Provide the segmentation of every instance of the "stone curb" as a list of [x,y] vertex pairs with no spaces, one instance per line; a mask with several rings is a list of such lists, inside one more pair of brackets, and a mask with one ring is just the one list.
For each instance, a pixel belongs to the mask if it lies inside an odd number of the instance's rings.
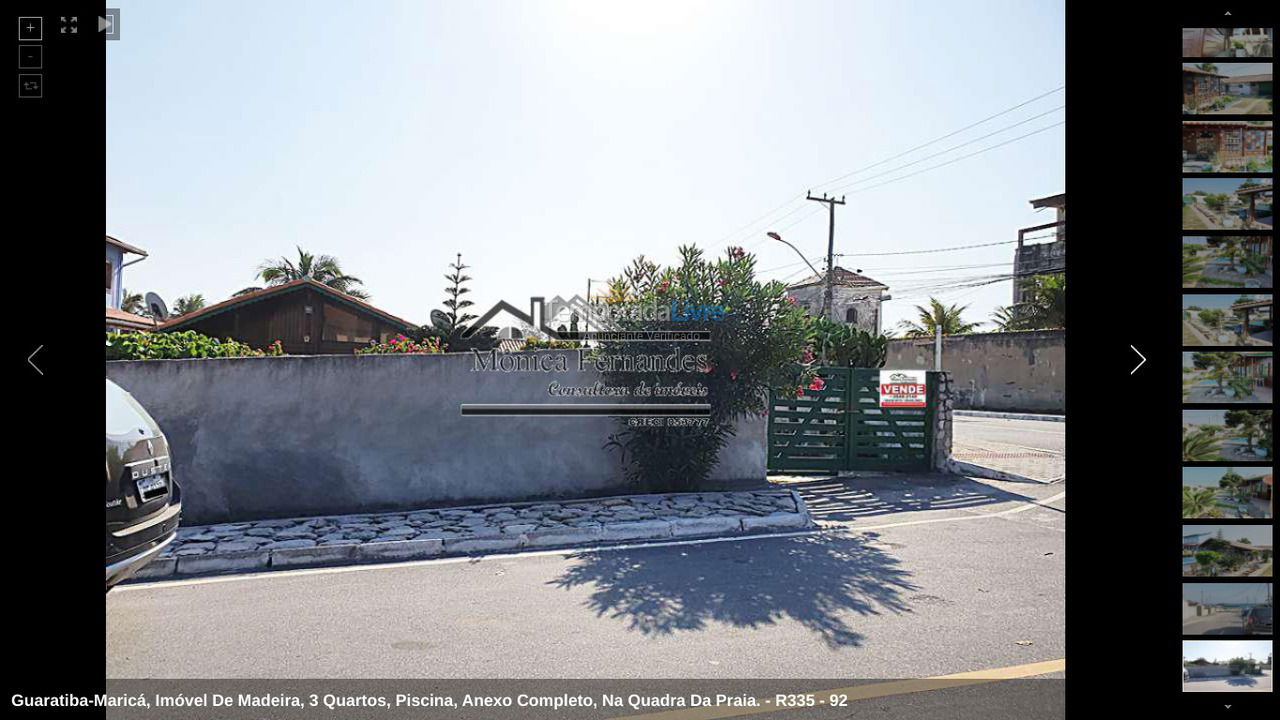
[[727,516],[681,517],[550,528],[508,534],[487,532],[477,534],[413,539],[254,550],[158,558],[138,571],[133,578],[140,580],[158,580],[184,576],[221,574],[265,570],[384,563],[483,553],[564,548],[622,542],[670,540],[676,538],[731,537],[735,535],[790,531],[817,527],[798,492],[790,490],[797,512],[782,511],[762,516]]
[[1013,412],[991,411],[953,410],[953,414],[958,416],[1005,419],[1058,422],[1066,422],[1066,415],[1023,413]]
[[953,459],[947,461],[947,471],[953,474],[969,477],[977,477],[1012,482],[1032,483],[1046,485],[1055,484],[1062,481],[1066,476],[1049,480],[1038,479],[1010,472],[998,470],[984,466]]

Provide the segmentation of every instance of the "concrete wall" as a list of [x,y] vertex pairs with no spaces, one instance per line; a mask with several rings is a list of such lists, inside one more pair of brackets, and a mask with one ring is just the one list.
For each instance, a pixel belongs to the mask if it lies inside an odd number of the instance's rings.
[[[975,334],[943,337],[943,370],[950,373],[955,409],[1001,410],[1052,413],[1065,413],[1065,332],[1060,330]],[[889,341],[885,369],[934,369],[934,342],[932,338],[893,340]]]
[[[474,372],[471,354],[379,356],[331,356],[107,362],[106,376],[131,393],[155,418],[170,441],[175,478],[184,490],[184,522],[195,524],[260,518],[390,510],[459,503],[599,495],[625,490],[617,454],[602,447],[617,426],[611,418],[460,417],[459,403],[546,402],[548,382],[587,386],[601,378],[590,373]],[[764,479],[766,458],[765,421],[763,417],[743,421],[712,476],[714,480]],[[574,353],[541,351],[565,356],[574,369]],[[555,402],[594,401],[556,398]]]
[[1231,675],[1230,667],[1223,665],[1199,665],[1185,664],[1184,666],[1188,671],[1190,678],[1219,677],[1223,677]]

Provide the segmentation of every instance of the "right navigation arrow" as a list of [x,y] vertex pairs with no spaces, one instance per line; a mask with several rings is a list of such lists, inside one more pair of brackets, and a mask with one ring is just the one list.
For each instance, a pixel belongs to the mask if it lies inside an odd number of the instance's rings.
[[1131,370],[1130,374],[1133,375],[1147,360],[1143,354],[1135,347],[1131,345],[1131,349],[1137,354],[1141,361]]

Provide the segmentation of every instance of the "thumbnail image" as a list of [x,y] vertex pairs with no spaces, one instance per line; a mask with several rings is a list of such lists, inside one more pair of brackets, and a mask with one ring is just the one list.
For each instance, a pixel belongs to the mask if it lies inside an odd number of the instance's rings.
[[1272,576],[1272,530],[1269,524],[1184,524],[1182,534],[1182,575],[1188,577],[1245,577],[1268,578]]
[[1184,403],[1193,404],[1222,403],[1272,403],[1273,352],[1267,351],[1203,351],[1199,352],[1183,352],[1182,357],[1182,398]]
[[1184,177],[1182,196],[1182,229],[1187,230],[1268,230],[1272,228],[1272,181],[1268,178],[1232,178]]
[[1182,28],[1182,56],[1187,58],[1273,58],[1273,44],[1274,28]]
[[1243,409],[1184,409],[1182,426],[1183,462],[1248,461],[1264,461],[1272,458],[1272,410]]
[[1247,583],[1187,582],[1182,585],[1182,635],[1272,635],[1272,582]]
[[1273,125],[1269,121],[1211,120],[1183,121],[1182,128],[1182,169],[1183,173],[1270,172],[1273,168]]
[[1273,288],[1273,235],[1263,235],[1225,236],[1187,236],[1182,239],[1182,264],[1183,288]]
[[1183,114],[1208,114],[1237,115],[1270,115],[1273,111],[1272,66],[1271,62],[1261,63],[1216,63],[1207,61],[1194,64],[1183,64]]
[[1272,305],[1272,294],[1223,294],[1183,294],[1182,338],[1183,346],[1251,346],[1268,347],[1272,345],[1273,328]]
[[1183,640],[1182,661],[1182,688],[1184,692],[1272,692],[1272,640]]
[[1238,470],[1234,467],[1218,466],[1206,467],[1182,467],[1182,518],[1187,519],[1268,519],[1273,517],[1272,469],[1244,467]]

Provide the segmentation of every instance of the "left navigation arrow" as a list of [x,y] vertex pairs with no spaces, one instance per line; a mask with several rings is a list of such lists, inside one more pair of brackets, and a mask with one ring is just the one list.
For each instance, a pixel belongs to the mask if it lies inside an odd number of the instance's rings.
[[34,358],[40,351],[43,347],[43,345],[39,345],[28,357],[28,362],[36,371],[38,373],[43,377],[43,372],[34,362]]

